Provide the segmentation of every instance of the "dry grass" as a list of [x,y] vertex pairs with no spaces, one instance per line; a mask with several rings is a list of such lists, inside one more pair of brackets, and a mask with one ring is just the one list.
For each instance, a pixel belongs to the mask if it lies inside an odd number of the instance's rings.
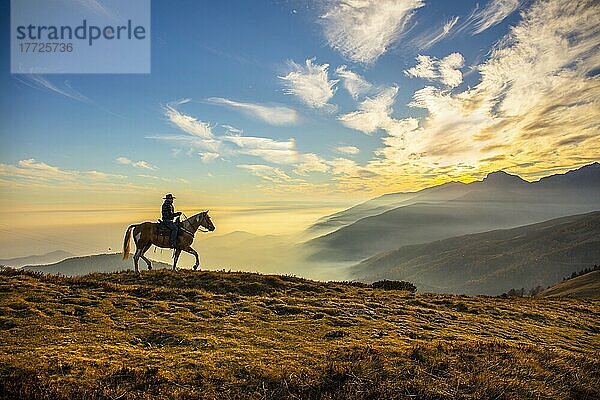
[[600,300],[468,297],[381,290],[338,283],[320,283],[291,277],[222,272],[154,271],[137,276],[131,273],[97,274],[68,279],[3,269],[0,274],[0,399],[226,399],[230,398],[285,399],[600,399]]

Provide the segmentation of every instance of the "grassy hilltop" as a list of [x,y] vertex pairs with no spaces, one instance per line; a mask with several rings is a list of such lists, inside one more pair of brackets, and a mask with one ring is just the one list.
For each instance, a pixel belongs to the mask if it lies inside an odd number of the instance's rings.
[[140,277],[130,273],[93,274],[74,278],[57,277],[7,269],[0,271],[0,398],[13,399],[193,399],[197,398],[310,399],[482,399],[591,399],[600,397],[600,300],[472,297],[375,289],[339,283],[321,283],[292,277],[223,272],[161,271],[143,272]]

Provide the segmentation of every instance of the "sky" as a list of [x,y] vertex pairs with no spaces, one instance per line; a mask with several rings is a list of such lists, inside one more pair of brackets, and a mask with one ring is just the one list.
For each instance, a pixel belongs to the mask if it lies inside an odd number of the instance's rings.
[[[319,217],[387,192],[411,191],[453,180],[472,181],[500,168],[532,180],[600,160],[599,122],[600,5],[597,1],[549,0],[432,1],[428,0],[268,1],[200,1],[151,1],[151,74],[11,75],[8,50],[0,54],[0,215],[0,252],[13,257],[66,244],[44,240],[53,232],[71,236],[72,248],[81,252],[117,246],[128,223],[157,219],[164,193],[175,193],[177,208],[189,214],[210,208],[219,235],[239,229],[261,234],[283,234],[301,230]],[[9,1],[1,1],[1,37],[5,51],[9,46]],[[94,236],[95,247],[88,246],[83,232]],[[100,0],[75,0],[95,4]]]

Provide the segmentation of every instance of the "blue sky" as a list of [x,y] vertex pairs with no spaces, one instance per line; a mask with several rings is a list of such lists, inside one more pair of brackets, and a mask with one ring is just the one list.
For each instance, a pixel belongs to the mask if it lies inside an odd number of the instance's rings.
[[[13,206],[69,201],[75,204],[126,202],[149,204],[160,194],[170,191],[192,198],[199,195],[208,203],[228,204],[313,201],[349,204],[386,192],[415,189],[453,179],[474,180],[496,169],[506,169],[532,179],[598,160],[598,81],[597,77],[598,7],[596,2],[494,0],[448,2],[420,0],[357,1],[345,3],[330,1],[218,1],[152,1],[152,74],[10,75],[8,51],[2,51],[0,109],[0,178]],[[1,39],[8,49],[9,2],[3,0]],[[543,111],[570,104],[561,117],[550,118]],[[348,87],[360,88],[353,96]]]

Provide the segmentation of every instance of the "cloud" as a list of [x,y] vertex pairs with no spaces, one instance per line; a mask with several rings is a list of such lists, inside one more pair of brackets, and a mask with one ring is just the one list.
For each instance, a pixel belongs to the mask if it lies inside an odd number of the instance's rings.
[[345,88],[351,95],[355,100],[361,96],[368,93],[373,89],[373,85],[367,81],[360,75],[348,69],[347,65],[341,65],[336,69],[336,73],[342,80]]
[[243,133],[243,129],[237,128],[231,125],[225,124],[220,125],[227,130],[228,134],[235,135],[240,135]]
[[286,125],[292,125],[297,123],[299,119],[297,111],[291,108],[283,106],[267,106],[259,104],[239,102],[224,98],[214,97],[206,100],[210,103],[238,109],[269,124],[277,126]]
[[297,96],[303,102],[310,107],[315,108],[334,108],[328,102],[335,94],[335,86],[339,80],[329,80],[328,75],[329,64],[318,65],[311,59],[307,59],[304,67],[289,60],[289,65],[293,70],[285,76],[278,77],[283,80],[286,87],[286,93]]
[[390,132],[395,132],[398,121],[391,117],[392,109],[398,90],[398,86],[392,86],[385,89],[372,98],[367,98],[359,104],[358,110],[341,116],[337,118],[346,126],[370,135],[380,128]]
[[25,75],[18,75],[14,78],[22,83],[32,88],[53,93],[81,102],[90,104],[92,103],[89,98],[73,88],[69,81],[65,81],[62,85],[56,84],[52,82],[43,76],[38,74],[29,74]]
[[476,8],[461,27],[461,30],[471,28],[474,35],[482,32],[493,26],[497,25],[519,8],[524,2],[524,0],[492,0],[482,9]]
[[165,115],[169,120],[173,124],[185,132],[203,139],[213,139],[214,137],[210,125],[191,116],[182,113],[177,110],[171,105],[167,105],[165,108]]
[[416,10],[424,5],[423,0],[354,0],[350,1],[335,1],[329,2],[324,13],[321,18],[325,36],[330,47],[336,50],[349,60],[366,64],[372,64],[383,54],[388,50],[389,46],[399,38],[405,29],[408,22]]
[[295,140],[291,139],[284,141],[277,141],[273,139],[267,138],[244,136],[226,136],[221,139],[234,144],[238,147],[234,151],[238,154],[242,154],[255,156],[276,164],[295,164],[298,160],[298,154],[295,147]]
[[345,181],[368,179],[375,177],[379,174],[373,171],[358,165],[355,161],[344,158],[336,158],[327,162],[331,169],[332,174],[338,176],[338,181],[342,183],[342,187]]
[[48,93],[54,94],[92,106],[97,108],[104,112],[117,117],[123,118],[123,116],[104,107],[95,102],[82,93],[77,90],[71,85],[70,81],[66,80],[61,83],[56,83],[51,81],[42,75],[36,74],[28,74],[24,75],[15,75],[15,79],[28,87]]
[[417,77],[432,81],[438,81],[450,88],[461,85],[463,76],[460,70],[464,65],[464,57],[459,53],[452,53],[440,60],[433,57],[418,55],[417,58],[418,64],[410,69],[404,71],[407,76],[412,77]]
[[[222,143],[220,139],[213,134],[211,126],[207,123],[199,120],[193,116],[182,113],[175,108],[175,104],[184,104],[189,102],[189,99],[183,99],[175,102],[168,103],[164,108],[164,114],[170,122],[185,133],[185,135],[158,135],[146,136],[146,138],[176,143],[187,146],[191,149],[198,149],[213,152],[219,152]],[[188,153],[193,153],[193,150]]]
[[[196,149],[205,150],[213,152],[218,152],[222,146],[222,142],[219,138],[209,139],[203,139],[195,136],[189,135],[154,135],[152,136],[147,136],[144,138],[159,140],[173,143],[185,146],[188,146],[189,149]],[[180,151],[173,152],[173,155],[176,156],[181,153],[181,148]]]
[[[147,138],[177,143],[188,148],[187,154],[191,155],[195,153],[199,154],[202,161],[208,163],[222,156],[232,156],[247,155],[254,156],[275,164],[290,165],[308,164],[304,155],[297,152],[294,138],[282,141],[269,138],[250,136],[241,136],[242,130],[228,125],[221,125],[229,131],[225,136],[214,135],[209,124],[201,121],[192,116],[183,114],[175,109],[172,102],[165,108],[168,119],[187,134],[185,135],[161,135],[147,136]],[[120,163],[127,163],[128,159],[122,159]],[[309,167],[305,166],[301,168],[305,170]],[[203,150],[198,152],[192,149]]]
[[119,190],[127,188],[131,189],[133,186],[126,182],[127,176],[102,172],[94,170],[85,171],[67,170],[31,158],[18,161],[15,165],[0,163],[0,186],[11,187],[17,187],[25,189],[33,189],[37,188],[52,189],[59,187],[64,189],[81,190]]
[[156,170],[159,168],[145,161],[141,160],[137,161],[133,161],[125,157],[117,157],[116,160],[117,163],[123,165],[129,165],[139,169]]
[[76,0],[75,3],[79,5],[96,14],[105,16],[113,19],[115,18],[99,1],[95,0]]
[[202,162],[207,163],[209,163],[219,158],[221,154],[209,152],[205,152],[203,153],[199,153],[199,154],[201,157]]
[[294,173],[302,176],[306,176],[312,172],[319,172],[324,173],[330,170],[330,167],[325,160],[321,157],[313,153],[309,153],[307,154],[301,154],[298,156],[298,160],[296,168],[294,168]]
[[449,36],[451,31],[455,27],[459,20],[459,16],[455,16],[450,19],[439,29],[431,33],[427,33],[420,36],[412,40],[413,45],[417,48],[422,50],[427,49]]
[[335,148],[336,150],[337,151],[344,154],[354,155],[359,153],[360,151],[360,149],[354,146],[339,146]]
[[236,167],[248,170],[252,174],[262,179],[278,184],[286,183],[303,182],[301,179],[293,178],[288,175],[282,170],[278,168],[266,165],[254,164],[241,164]]
[[175,182],[177,183],[188,184],[191,183],[187,180],[183,178],[176,178],[170,177],[168,178],[160,177],[153,175],[143,174],[139,174],[138,176],[143,178],[150,179],[163,182],[171,183]]
[[554,168],[566,168],[585,164],[600,159],[599,124],[597,114],[600,92],[600,78],[595,74],[600,58],[597,51],[597,41],[600,31],[596,16],[600,13],[600,4],[594,1],[580,2],[550,0],[535,3],[524,13],[521,21],[492,49],[487,60],[477,67],[481,79],[475,87],[454,94],[432,86],[416,91],[409,106],[426,109],[426,117],[407,125],[401,134],[384,138],[385,147],[377,153],[383,158],[371,161],[369,167],[394,180],[393,171],[404,170],[424,173],[444,170],[447,178],[507,167],[517,173],[532,176]]

